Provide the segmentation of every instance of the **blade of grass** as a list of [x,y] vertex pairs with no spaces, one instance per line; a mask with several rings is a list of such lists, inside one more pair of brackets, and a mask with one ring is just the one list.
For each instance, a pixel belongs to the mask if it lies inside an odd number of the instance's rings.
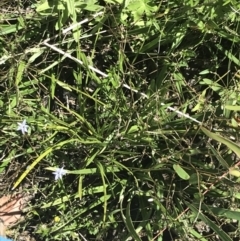
[[223,231],[223,230],[207,217],[202,213],[197,211],[200,211],[193,205],[189,203],[187,203],[187,204],[191,210],[192,210],[195,215],[198,215],[199,218],[215,232],[216,232],[216,233],[221,239],[222,240],[227,241],[231,241],[233,240],[229,237],[230,236]]
[[215,140],[219,142],[224,144],[231,150],[239,157],[240,157],[240,149],[238,145],[234,142],[232,142],[232,141],[221,136],[212,132],[201,126],[200,128],[206,135]]
[[60,148],[65,145],[70,143],[73,142],[77,141],[77,139],[71,139],[69,140],[63,141],[57,144],[52,147],[49,148],[40,155],[22,174],[17,180],[14,184],[12,190],[14,190],[24,179],[35,166],[44,158],[49,154],[55,150]]

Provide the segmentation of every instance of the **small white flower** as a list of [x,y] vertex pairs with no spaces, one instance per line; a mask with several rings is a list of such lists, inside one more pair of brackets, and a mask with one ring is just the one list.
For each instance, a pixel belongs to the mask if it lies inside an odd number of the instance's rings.
[[29,127],[26,123],[26,119],[24,119],[22,123],[18,123],[18,126],[17,131],[19,131],[19,129],[22,133],[23,134],[27,133],[27,128]]
[[63,175],[65,175],[67,173],[66,170],[63,169],[63,167],[61,168],[57,168],[55,172],[52,173],[55,175],[55,180],[61,179]]

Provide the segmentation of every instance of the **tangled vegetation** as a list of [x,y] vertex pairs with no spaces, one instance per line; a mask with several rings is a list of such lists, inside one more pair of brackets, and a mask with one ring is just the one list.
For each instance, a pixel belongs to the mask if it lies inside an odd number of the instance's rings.
[[18,193],[29,197],[28,205],[23,210],[23,220],[7,230],[7,235],[16,240],[23,240],[23,234],[30,240],[45,241],[66,240],[162,241],[211,240],[238,241],[240,236],[240,195],[239,180],[240,150],[238,142],[240,99],[240,28],[240,2],[233,0],[214,1],[210,0],[50,0],[1,0],[0,5],[0,97],[1,133],[0,196]]

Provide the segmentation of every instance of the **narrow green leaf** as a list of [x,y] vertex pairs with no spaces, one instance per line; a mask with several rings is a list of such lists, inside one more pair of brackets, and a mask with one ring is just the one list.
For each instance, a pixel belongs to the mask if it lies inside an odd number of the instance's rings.
[[[75,199],[79,199],[79,196],[77,192],[76,194],[72,195],[67,195],[63,197],[55,199],[54,201],[49,201],[51,202],[45,203],[42,207],[41,205],[41,209],[47,208],[60,205],[61,204],[64,202],[70,202],[68,201],[74,198]],[[96,187],[92,187],[88,189],[84,189],[82,195],[84,196],[88,195],[92,195],[96,194],[103,193],[103,186],[98,186]],[[111,197],[111,195],[108,195],[107,198]]]
[[76,142],[76,139],[71,139],[69,140],[63,141],[50,148],[46,150],[34,161],[33,162],[22,174],[17,180],[14,184],[12,190],[16,188],[24,179],[35,166],[44,158],[49,154],[55,150],[60,148],[65,145],[72,142]]
[[64,89],[68,90],[68,91],[72,92],[72,90],[69,85],[57,79],[55,79],[56,83]]
[[98,172],[99,170],[102,179],[103,189],[104,196],[102,197],[104,197],[103,212],[103,220],[104,224],[106,222],[107,206],[107,199],[104,198],[107,197],[107,186],[105,180],[106,176],[105,175],[106,171],[103,166],[100,162],[97,162]]
[[128,230],[135,241],[142,241],[138,234],[137,233],[132,222],[130,210],[131,203],[129,200],[129,202],[126,209],[126,218],[125,222]]
[[10,163],[12,159],[17,158],[15,157],[19,155],[16,155],[16,149],[13,149],[9,154],[7,158],[3,158],[5,159],[1,162],[0,163],[0,173],[1,173],[5,170],[6,166]]
[[200,234],[195,230],[189,227],[188,229],[191,234],[196,238],[197,238],[197,240],[205,241],[209,241],[206,239]]
[[237,106],[228,105],[224,106],[224,108],[229,110],[236,111],[240,111],[240,106]]
[[216,233],[220,238],[220,240],[228,241],[232,241],[232,240],[223,230],[223,229],[218,226],[207,217],[203,214],[200,212],[199,211],[195,206],[189,203],[187,203],[188,206],[195,214],[196,215],[207,225],[214,231],[216,232]]
[[[83,169],[71,171],[67,170],[65,171],[69,174],[76,174],[83,175],[94,174],[99,173],[99,169],[95,168],[85,168]],[[114,167],[110,166],[112,167],[107,167],[105,170],[106,173],[111,173],[118,172],[122,171],[118,168],[116,167]],[[56,171],[57,167],[47,167],[44,169],[51,171]]]
[[22,79],[23,74],[25,67],[26,64],[24,63],[26,62],[20,61],[18,65],[17,74],[16,79],[16,83],[15,81],[16,86],[18,86]]
[[211,72],[207,69],[202,71],[198,74],[201,75],[209,74]]
[[45,49],[41,48],[37,47],[39,48],[32,48],[29,50],[25,52],[34,54],[28,59],[28,64],[32,63],[40,56],[41,56],[44,51],[44,50]]
[[36,12],[39,12],[47,10],[51,8],[48,2],[49,1],[42,1],[44,2],[40,2],[42,3],[38,5],[36,9]]
[[18,23],[19,21],[20,26],[24,28],[25,27],[25,23],[23,18],[21,14],[18,18]]
[[78,188],[78,194],[81,201],[83,194],[83,183],[84,175],[80,175],[79,177]]
[[212,207],[207,205],[203,203],[202,204],[202,208],[207,211],[210,212],[219,217],[222,216],[220,217],[225,217],[229,219],[234,219],[240,221],[240,212],[238,211],[232,211],[227,209],[221,208]]
[[227,163],[217,150],[209,143],[207,143],[207,146],[210,148],[214,155],[223,167],[227,168],[228,169],[229,167],[228,163]]
[[84,212],[88,211],[101,204],[102,204],[103,200],[107,199],[108,200],[111,196],[112,195],[108,195],[105,199],[105,197],[96,198],[96,200],[88,206],[86,208],[82,208],[81,211],[78,212],[78,214],[69,219],[69,220],[62,225],[60,226],[56,229],[51,232],[55,232],[59,230],[62,230],[67,224],[72,223],[73,223],[74,219],[75,221],[77,217],[81,216]]
[[231,150],[239,157],[240,157],[240,149],[238,145],[230,140],[227,139],[223,137],[218,134],[216,134],[212,132],[201,126],[202,127],[200,127],[203,132],[208,136],[213,139],[219,142],[224,144]]
[[227,57],[237,65],[240,66],[240,62],[239,59],[234,56],[229,50],[225,50],[220,44],[216,44],[216,47],[222,51]]

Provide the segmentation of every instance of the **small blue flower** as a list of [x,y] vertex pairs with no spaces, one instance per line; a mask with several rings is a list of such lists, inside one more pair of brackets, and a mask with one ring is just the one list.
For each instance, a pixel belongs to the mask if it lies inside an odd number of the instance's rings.
[[27,128],[29,127],[26,123],[26,119],[24,119],[22,123],[18,123],[18,126],[17,131],[19,131],[19,129],[22,133],[23,134],[27,133]]
[[63,175],[65,175],[67,173],[66,170],[63,169],[63,167],[61,168],[57,168],[55,172],[52,173],[55,175],[55,180],[61,179]]

